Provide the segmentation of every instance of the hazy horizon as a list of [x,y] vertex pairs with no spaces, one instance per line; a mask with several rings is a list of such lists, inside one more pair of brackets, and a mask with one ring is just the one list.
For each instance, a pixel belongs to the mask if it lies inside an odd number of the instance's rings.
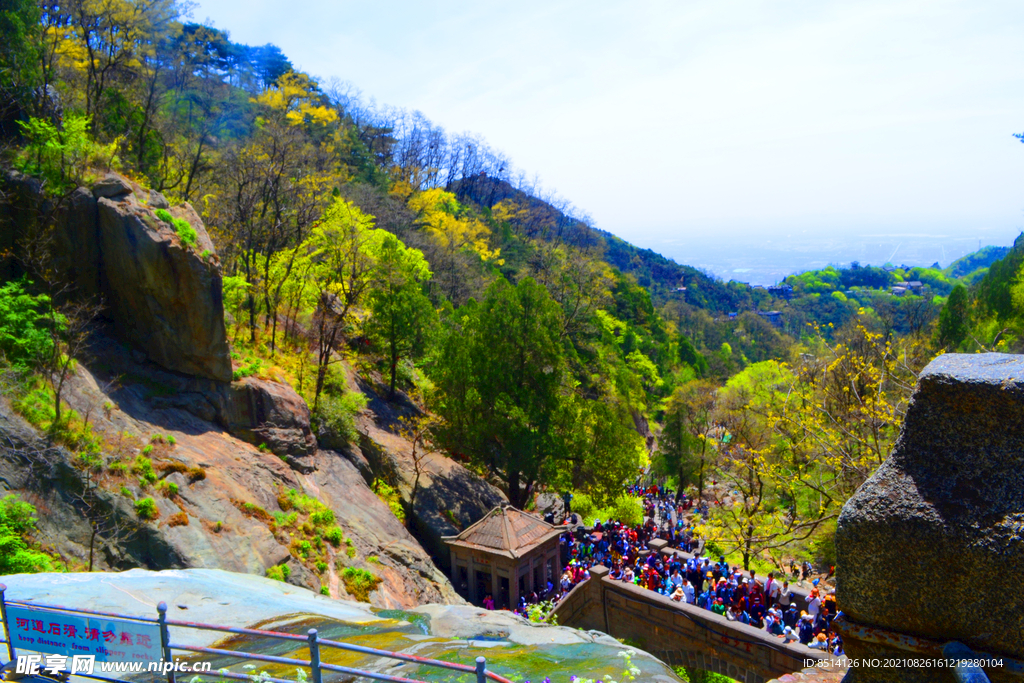
[[[731,260],[726,253],[711,261],[700,249],[679,247],[713,238],[731,250],[773,253],[767,242],[810,232],[830,243],[854,245],[862,234],[942,234],[953,240],[939,244],[938,254],[989,233],[997,244],[1009,244],[1022,228],[1024,148],[1011,134],[1024,131],[1024,3],[1001,0],[980,4],[961,0],[866,0],[859,3],[749,0],[715,4],[661,1],[645,3],[524,0],[514,5],[440,0],[436,3],[309,2],[290,6],[286,13],[270,0],[201,0],[193,17],[211,21],[241,43],[279,45],[298,70],[351,82],[367,99],[420,112],[452,133],[468,131],[480,134],[524,171],[592,217],[597,227],[691,265]],[[810,260],[829,258],[829,247]]]
[[701,269],[725,280],[734,280],[755,285],[770,285],[779,282],[787,275],[830,265],[847,266],[855,260],[862,265],[881,266],[888,262],[894,265],[930,266],[937,262],[943,269],[959,258],[986,246],[1011,246],[1019,231],[1010,234],[1000,231],[979,229],[968,235],[913,233],[879,234],[865,233],[840,236],[818,236],[809,231],[796,234],[781,234],[772,239],[738,243],[716,237],[671,239],[662,237],[648,239],[641,235],[636,242],[638,246],[651,249],[680,263]]

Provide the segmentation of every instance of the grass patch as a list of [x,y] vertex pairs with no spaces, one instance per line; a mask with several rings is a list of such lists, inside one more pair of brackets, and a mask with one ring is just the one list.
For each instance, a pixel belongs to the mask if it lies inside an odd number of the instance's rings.
[[341,572],[341,577],[348,593],[358,600],[365,602],[369,602],[369,594],[380,584],[382,580],[368,570],[352,567],[347,567]]
[[195,247],[197,240],[197,232],[186,220],[173,217],[170,212],[164,209],[157,209],[154,213],[160,220],[173,226],[175,231],[182,243],[189,247]]

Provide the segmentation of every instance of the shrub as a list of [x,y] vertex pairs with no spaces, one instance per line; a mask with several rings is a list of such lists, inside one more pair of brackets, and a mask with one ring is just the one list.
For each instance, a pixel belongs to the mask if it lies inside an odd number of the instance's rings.
[[33,366],[36,360],[47,355],[52,347],[52,340],[46,329],[44,311],[49,305],[49,298],[44,295],[32,296],[26,290],[32,283],[24,279],[9,281],[0,288],[0,355],[17,370],[24,371]]
[[579,516],[584,519],[590,518],[597,511],[596,506],[589,495],[581,492],[573,492],[573,497],[571,503],[571,510]]
[[167,523],[169,527],[185,526],[189,525],[188,515],[184,511],[180,511],[169,518]]
[[35,530],[37,521],[35,507],[26,502],[20,501],[16,495],[10,494],[0,500],[0,574],[33,573],[53,570],[53,561],[49,555],[32,546],[31,535]]
[[375,555],[371,555],[366,558],[366,562],[373,564],[380,565],[381,563],[379,557]]
[[326,539],[334,546],[338,546],[342,543],[343,537],[343,532],[339,526],[336,525],[329,528],[325,533]]
[[322,584],[320,588],[320,594],[325,596],[329,596],[330,594],[329,586],[326,584]]
[[130,498],[135,498],[131,491],[127,487],[122,485],[119,490],[120,494],[125,497]]
[[613,517],[621,522],[630,526],[636,526],[643,523],[643,505],[641,499],[627,494],[622,494],[616,499],[611,512]]
[[346,555],[350,558],[355,558],[357,554],[357,552],[354,547],[349,546],[346,551]]
[[141,455],[148,456],[153,450],[153,446],[154,445],[150,444],[144,447],[141,451]]
[[112,474],[119,476],[124,476],[127,472],[127,467],[125,463],[121,462],[113,462],[108,467],[108,471]]
[[327,571],[329,565],[323,561],[318,561],[315,566],[318,573],[322,573]]
[[159,443],[163,444],[165,440],[162,435],[157,434],[152,436],[150,442],[153,444]]
[[353,567],[347,567],[342,572],[342,579],[348,593],[360,601],[369,602],[369,594],[380,584],[382,580],[367,570]]
[[323,509],[312,513],[309,519],[314,526],[326,526],[333,523],[335,520],[335,516],[332,510],[328,509]]
[[284,582],[290,577],[290,568],[286,565],[279,565],[266,568],[266,576],[269,578]]
[[140,481],[143,485],[155,483],[158,478],[153,468],[152,461],[148,458],[140,454],[135,459],[131,467],[131,472],[140,476]]
[[255,518],[268,524],[274,521],[272,516],[263,508],[260,506],[250,502],[246,502],[242,503],[237,501],[233,501],[243,514],[249,517]]
[[177,484],[173,482],[161,481],[158,487],[163,493],[165,497],[172,498],[178,494],[179,488]]
[[83,469],[91,469],[97,472],[101,472],[103,463],[99,456],[92,452],[83,452],[76,456],[75,461],[76,464]]
[[279,511],[275,511],[273,514],[274,520],[278,527],[285,528],[294,526],[297,521],[298,516],[296,512],[286,513]]
[[355,443],[358,439],[358,433],[356,429],[356,416],[368,405],[366,396],[358,392],[345,391],[339,394],[322,394],[318,405],[312,416],[316,429],[325,429],[350,444]]
[[156,518],[160,515],[155,502],[152,497],[147,497],[135,502],[135,509],[138,516],[144,520],[151,520]]
[[194,466],[187,470],[187,476],[192,483],[203,480],[206,478],[206,473],[203,468],[198,466]]
[[176,439],[173,435],[168,435],[166,438],[167,443],[172,447],[176,445]]
[[181,242],[187,246],[192,247],[196,246],[197,236],[197,232],[186,220],[172,217],[170,212],[164,209],[157,209],[154,213],[160,220],[173,226]]
[[373,491],[381,500],[387,504],[389,508],[398,520],[404,524],[406,518],[399,492],[394,488],[381,479],[375,479],[372,486]]
[[233,380],[237,381],[249,376],[258,375],[263,370],[264,361],[258,358],[246,357],[241,367],[233,371]]
[[214,532],[218,533],[223,529],[223,525],[222,521],[219,520],[214,523],[213,528]]

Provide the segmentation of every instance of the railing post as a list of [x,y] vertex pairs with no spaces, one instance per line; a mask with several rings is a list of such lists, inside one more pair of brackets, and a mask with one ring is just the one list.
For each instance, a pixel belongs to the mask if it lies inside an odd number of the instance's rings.
[[318,640],[317,629],[313,628],[308,630],[308,636],[310,656],[310,663],[313,683],[322,683],[322,676],[319,645]]
[[966,645],[956,641],[952,641],[943,646],[942,655],[949,660],[957,660],[957,664],[952,669],[955,678],[958,683],[989,683],[989,679],[983,669],[973,664],[971,660],[979,659],[977,655]]
[[10,659],[12,662],[16,660],[16,651],[13,642],[13,634],[7,617],[5,597],[6,585],[0,583],[0,619],[2,619],[4,625],[5,637],[7,641],[7,646]]
[[[173,664],[170,645],[169,631],[166,619],[167,606],[166,602],[161,601],[157,606],[161,643],[162,655],[165,667],[169,663]],[[167,683],[175,683],[175,675],[172,667],[167,670]]]
[[482,656],[476,658],[476,673],[477,683],[486,683],[486,659]]

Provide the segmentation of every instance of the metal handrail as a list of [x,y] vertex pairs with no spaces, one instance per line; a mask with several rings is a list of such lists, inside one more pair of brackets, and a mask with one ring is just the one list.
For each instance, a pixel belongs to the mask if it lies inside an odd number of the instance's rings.
[[[5,601],[6,586],[0,583],[0,619],[4,626],[6,639],[0,641],[6,644],[11,661],[16,660],[16,652],[10,632],[6,610],[7,604],[53,612],[107,617],[137,622],[156,623],[160,626],[161,650],[165,661],[171,661],[171,650],[176,650],[230,657],[239,659],[300,666],[311,669],[312,683],[322,683],[322,670],[396,683],[424,683],[423,681],[320,662],[320,645],[332,648],[428,666],[475,674],[477,683],[484,683],[489,680],[499,683],[512,683],[509,679],[487,670],[485,657],[477,657],[474,666],[449,662],[330,640],[320,640],[316,629],[309,629],[307,636],[268,630],[226,626],[196,622],[167,619],[167,604],[161,601],[157,606],[158,618],[146,617],[57,605],[48,605],[25,601]],[[171,626],[243,635],[248,635],[307,644],[310,652],[309,660],[190,645],[171,642],[169,630]],[[204,675],[247,681],[252,680],[249,675],[222,670],[204,672]],[[264,676],[262,680],[271,683],[296,683],[290,680]],[[167,683],[175,683],[175,671],[167,671]],[[104,681],[116,681],[120,679],[89,676]]]

